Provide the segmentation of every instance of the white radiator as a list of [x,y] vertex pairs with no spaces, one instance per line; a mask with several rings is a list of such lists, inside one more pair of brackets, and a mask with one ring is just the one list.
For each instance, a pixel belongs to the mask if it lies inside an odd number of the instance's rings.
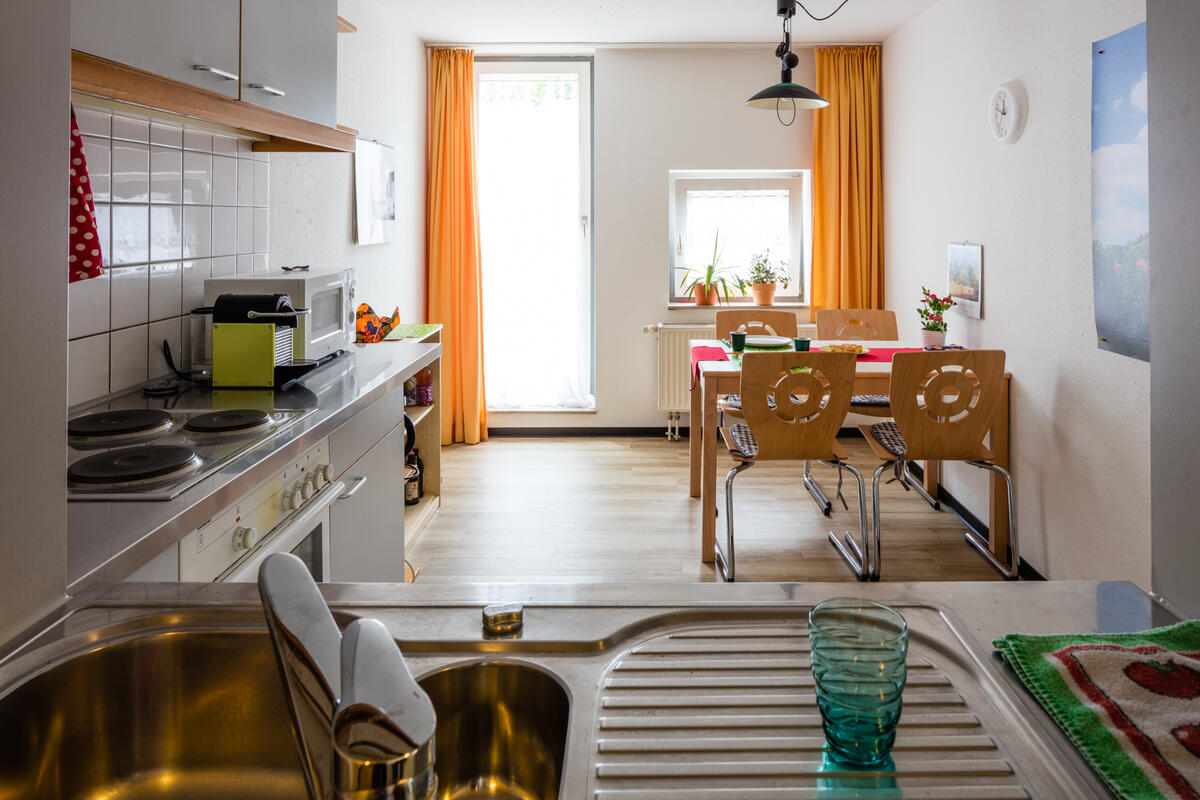
[[658,411],[670,414],[689,411],[690,407],[690,356],[689,339],[715,339],[715,325],[702,323],[660,323],[644,328],[649,332],[658,332],[658,372],[657,377]]

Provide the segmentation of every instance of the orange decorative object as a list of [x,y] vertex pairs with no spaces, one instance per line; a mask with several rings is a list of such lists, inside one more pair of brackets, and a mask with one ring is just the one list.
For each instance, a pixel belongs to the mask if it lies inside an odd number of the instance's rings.
[[377,315],[369,305],[364,303],[358,306],[356,310],[356,343],[376,343],[382,341],[399,323],[399,312],[397,306],[390,318],[383,318]]

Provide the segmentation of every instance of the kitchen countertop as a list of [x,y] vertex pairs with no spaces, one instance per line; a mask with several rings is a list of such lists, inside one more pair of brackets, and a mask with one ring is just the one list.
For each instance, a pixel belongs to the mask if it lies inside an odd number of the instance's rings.
[[68,501],[67,558],[67,593],[73,595],[94,584],[119,581],[227,507],[293,459],[393,390],[401,390],[403,381],[439,357],[442,345],[401,342],[354,346],[343,355],[303,377],[290,391],[193,389],[178,398],[164,398],[159,402],[201,409],[227,406],[232,394],[240,407],[316,409],[315,411],[168,501]]

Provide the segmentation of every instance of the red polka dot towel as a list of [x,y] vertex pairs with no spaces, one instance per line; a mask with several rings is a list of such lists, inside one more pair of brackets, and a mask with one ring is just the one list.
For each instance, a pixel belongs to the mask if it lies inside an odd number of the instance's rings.
[[102,269],[102,254],[85,155],[76,117],[72,106],[70,118],[71,123],[69,225],[69,252],[68,257],[69,283],[100,276]]

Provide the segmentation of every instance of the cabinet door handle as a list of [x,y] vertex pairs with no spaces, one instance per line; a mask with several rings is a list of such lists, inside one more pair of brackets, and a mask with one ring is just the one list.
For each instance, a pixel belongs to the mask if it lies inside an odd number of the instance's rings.
[[282,97],[286,95],[285,91],[260,83],[252,83],[247,84],[248,88],[255,89],[267,94],[278,97]]
[[353,478],[354,484],[349,490],[337,497],[337,500],[345,500],[351,498],[367,481],[367,476],[358,476]]
[[224,80],[235,81],[239,80],[240,75],[233,73],[209,65],[194,65],[193,70],[207,72]]

